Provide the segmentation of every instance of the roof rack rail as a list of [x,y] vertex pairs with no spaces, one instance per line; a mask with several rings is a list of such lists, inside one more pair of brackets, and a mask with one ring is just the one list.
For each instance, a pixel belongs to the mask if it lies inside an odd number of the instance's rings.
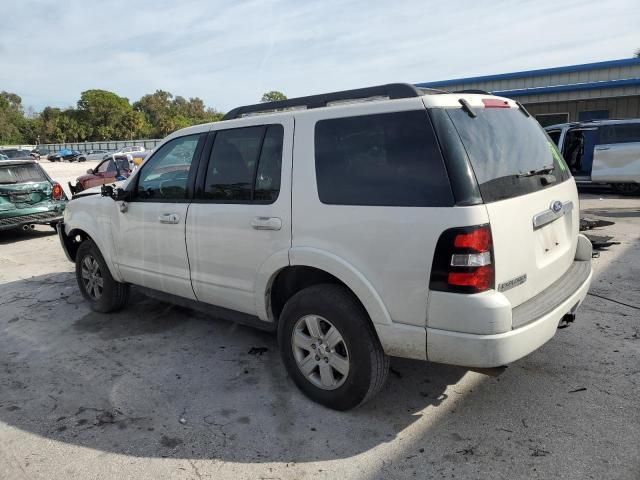
[[420,89],[412,85],[403,83],[395,83],[383,85],[350,90],[341,91],[277,101],[243,106],[232,109],[224,116],[222,120],[226,120],[235,119],[247,114],[265,112],[271,112],[281,110],[297,108],[304,108],[308,109],[324,107],[329,103],[334,102],[352,100],[359,100],[374,97],[386,97],[390,99],[395,99],[417,97],[421,96],[425,93],[424,89]]
[[454,91],[451,93],[460,93],[475,94],[479,94],[492,95],[491,93],[483,90],[477,89],[465,89],[461,90]]

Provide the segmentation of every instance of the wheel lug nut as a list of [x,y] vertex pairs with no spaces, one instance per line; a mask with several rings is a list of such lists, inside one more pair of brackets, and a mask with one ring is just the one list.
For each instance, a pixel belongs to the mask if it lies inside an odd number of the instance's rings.
[[316,344],[315,343],[311,345],[312,349],[316,349]]
[[315,357],[316,362],[317,361],[321,360],[320,359],[320,358],[317,354]]
[[325,363],[328,363],[329,361],[328,357],[325,357],[324,359]]

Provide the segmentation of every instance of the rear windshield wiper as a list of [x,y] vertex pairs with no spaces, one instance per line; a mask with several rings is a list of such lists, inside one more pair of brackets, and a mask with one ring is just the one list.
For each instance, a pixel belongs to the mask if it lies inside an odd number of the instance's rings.
[[551,166],[547,166],[549,167],[545,167],[538,169],[531,170],[526,172],[522,172],[516,175],[517,178],[548,174],[552,172],[554,172],[553,171],[555,167]]

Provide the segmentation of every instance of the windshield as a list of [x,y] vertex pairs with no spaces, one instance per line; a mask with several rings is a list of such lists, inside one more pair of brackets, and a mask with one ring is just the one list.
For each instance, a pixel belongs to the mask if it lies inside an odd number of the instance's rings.
[[40,182],[48,180],[41,169],[36,164],[21,164],[19,165],[0,165],[0,184],[10,184],[32,182]]
[[484,201],[490,202],[522,195],[548,187],[564,181],[570,177],[568,169],[555,145],[536,121],[518,109],[505,109],[481,108],[473,110],[477,117],[472,117],[462,109],[448,109],[447,112],[456,128],[469,157]]

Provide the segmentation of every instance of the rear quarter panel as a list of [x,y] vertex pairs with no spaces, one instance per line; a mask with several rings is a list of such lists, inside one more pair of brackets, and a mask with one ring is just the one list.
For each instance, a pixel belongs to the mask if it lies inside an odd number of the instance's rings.
[[314,131],[316,122],[323,119],[394,111],[423,109],[425,105],[418,98],[391,102],[373,102],[369,105],[360,105],[350,113],[348,107],[325,108],[296,115],[292,197],[292,242],[291,265],[321,266],[337,276],[351,288],[364,304],[374,323],[382,324],[392,322],[421,326],[426,324],[429,279],[436,244],[441,232],[450,227],[487,223],[488,216],[484,205],[469,207],[419,207],[330,205],[319,202],[315,166]]

